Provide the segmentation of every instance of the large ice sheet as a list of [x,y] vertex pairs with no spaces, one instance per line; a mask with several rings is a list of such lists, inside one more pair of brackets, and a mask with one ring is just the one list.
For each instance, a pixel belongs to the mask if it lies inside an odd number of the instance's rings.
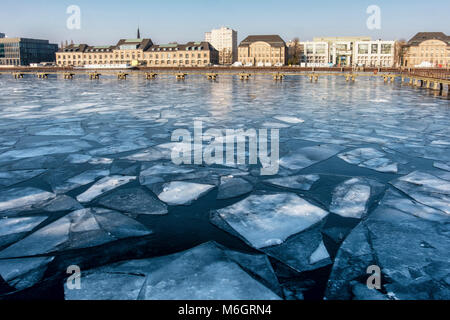
[[[366,274],[367,267],[371,265],[378,265],[384,277],[388,278],[389,282],[383,282],[383,291],[389,294],[384,298],[393,297],[404,300],[419,300],[450,299],[450,290],[448,286],[448,269],[450,246],[448,239],[449,225],[449,219],[437,221],[430,218],[431,213],[421,214],[415,213],[420,209],[404,202],[397,202],[402,196],[398,193],[386,195],[377,209],[350,234],[341,247],[336,258],[330,278],[326,295],[327,299],[349,299],[353,297],[351,281],[359,282]],[[413,213],[398,210],[394,205],[400,209],[413,208]],[[397,198],[396,203],[393,203],[393,197]]]
[[280,297],[265,285],[255,280],[253,276],[258,277],[269,285],[278,286],[274,272],[266,258],[261,255],[250,255],[241,253],[223,248],[214,243],[210,242],[188,250],[168,256],[139,260],[130,260],[87,271],[82,274],[81,280],[83,284],[81,290],[69,290],[65,285],[65,300],[72,300],[201,300],[243,300],[265,300],[280,299]]
[[224,253],[211,243],[207,243],[188,251],[180,257],[164,267],[154,272],[145,285],[144,298],[150,300],[277,300],[281,298],[276,294],[250,276],[235,263],[230,261]]
[[[217,210],[216,214],[228,225],[251,245],[256,248],[261,248],[281,244],[290,236],[305,230],[323,219],[328,213],[324,210],[314,205],[294,194],[284,193],[260,195],[253,195],[231,206]],[[219,220],[212,220],[217,224]]]

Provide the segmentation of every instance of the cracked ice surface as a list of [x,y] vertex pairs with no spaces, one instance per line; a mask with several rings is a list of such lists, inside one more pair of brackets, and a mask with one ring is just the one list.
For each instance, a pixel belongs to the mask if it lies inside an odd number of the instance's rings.
[[217,215],[255,248],[261,248],[281,244],[290,236],[306,229],[323,219],[328,213],[322,209],[314,205],[294,194],[285,194],[284,193],[269,195],[253,195],[231,206],[217,210]]
[[[4,94],[0,95],[0,217],[0,247],[4,255],[0,268],[2,280],[17,290],[34,285],[46,285],[45,270],[50,263],[52,271],[66,273],[64,256],[73,254],[76,261],[87,260],[93,268],[121,259],[140,259],[144,252],[159,256],[174,252],[184,253],[186,249],[209,240],[216,240],[227,246],[252,244],[246,235],[261,249],[259,259],[222,252],[237,266],[268,287],[279,296],[277,276],[265,264],[275,261],[296,272],[308,274],[307,282],[320,283],[314,272],[334,263],[331,283],[349,283],[348,287],[336,287],[340,297],[359,298],[374,296],[386,298],[383,293],[367,293],[362,282],[368,265],[381,261],[393,282],[384,289],[401,298],[445,297],[441,284],[448,284],[448,237],[449,195],[446,186],[449,180],[450,150],[450,101],[412,91],[408,86],[385,86],[382,80],[361,78],[354,87],[335,77],[325,77],[313,85],[306,79],[289,79],[274,87],[272,79],[262,76],[245,84],[227,76],[212,84],[195,75],[183,84],[164,77],[150,83],[142,79],[123,83],[106,75],[94,84],[81,78],[69,83],[51,78],[43,84],[30,77],[15,82],[0,76],[0,86]],[[259,177],[259,165],[173,165],[170,161],[173,147],[179,152],[194,145],[170,141],[174,129],[187,129],[192,135],[194,119],[203,121],[203,130],[215,129],[224,134],[227,129],[280,129],[280,172],[274,177]],[[136,298],[143,286],[147,273],[137,276],[127,270],[112,288],[98,297]],[[169,192],[167,200],[181,198],[194,206],[170,207],[157,198],[163,187],[177,181],[208,186],[211,196],[189,190],[187,183],[179,194]],[[298,198],[337,213],[304,221],[304,217],[286,214]],[[276,186],[283,193],[288,188],[292,193],[281,201],[276,197],[263,199],[267,207],[242,204],[237,197],[266,197]],[[216,213],[210,219],[228,234],[210,225],[208,213],[217,209],[226,210],[234,206],[242,208],[236,215],[235,228]],[[108,273],[91,287],[106,288],[114,273]],[[288,290],[298,299],[306,289],[302,284]],[[92,247],[107,243],[106,252],[94,257]],[[413,291],[400,287],[404,283],[418,283]],[[217,196],[227,200],[215,201],[212,187],[218,187]],[[253,289],[246,297],[261,297]],[[147,251],[135,247],[140,240]],[[353,179],[359,181],[344,186],[345,181]],[[48,265],[46,255],[56,256]],[[169,260],[162,259],[161,268],[169,264]],[[170,271],[179,274],[179,269],[172,265]],[[270,210],[283,213],[271,217]],[[209,140],[203,142],[203,151],[208,147]],[[4,295],[4,286],[0,285],[0,296]],[[382,204],[378,203],[387,188]],[[347,220],[346,215],[359,218]],[[148,238],[149,230],[156,231]],[[128,181],[126,177],[140,177]]]

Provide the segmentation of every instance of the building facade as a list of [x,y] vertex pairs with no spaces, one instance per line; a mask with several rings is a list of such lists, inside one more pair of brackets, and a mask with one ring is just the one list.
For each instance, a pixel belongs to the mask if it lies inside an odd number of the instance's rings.
[[450,68],[450,37],[441,32],[420,32],[413,37],[407,44],[405,47],[405,53],[403,59],[403,66],[408,67],[431,67]]
[[320,42],[308,41],[306,42],[300,42],[301,58],[301,64],[305,66],[320,67],[329,65],[329,46],[328,42]]
[[395,62],[395,41],[384,41],[378,40],[376,41],[360,41],[354,43],[354,55],[353,57],[354,65],[368,67],[393,67]]
[[238,61],[247,66],[280,66],[286,64],[287,56],[287,49],[286,44],[280,36],[276,35],[252,35],[254,36],[249,36],[240,43],[238,50]]
[[210,32],[205,33],[205,41],[210,43],[219,53],[219,59],[218,63],[224,65],[233,64],[237,59],[238,52],[237,47],[237,31],[236,31],[229,28],[223,27],[219,29],[214,29]]
[[0,38],[0,65],[19,66],[26,66],[32,63],[49,62],[55,62],[55,54],[58,50],[58,45],[49,43],[49,41],[45,40],[22,38]]
[[320,37],[312,39],[315,42],[327,42],[329,49],[329,58],[328,62],[335,66],[339,66],[344,67],[351,66],[355,64],[353,60],[354,50],[354,45],[356,42],[367,41],[371,41],[370,37],[361,36],[357,37]]
[[56,54],[57,58],[57,65],[65,67],[79,67],[87,65],[91,65],[104,64],[108,65],[115,64],[127,64],[135,66],[161,66],[165,67],[182,66],[205,66],[218,63],[218,52],[208,42],[190,42],[186,44],[176,44],[156,45],[149,39],[122,39],[114,46],[89,46],[85,44],[70,45],[62,49]]

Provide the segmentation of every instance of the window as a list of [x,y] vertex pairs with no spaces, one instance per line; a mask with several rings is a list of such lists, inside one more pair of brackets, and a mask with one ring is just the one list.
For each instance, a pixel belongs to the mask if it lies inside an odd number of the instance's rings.
[[359,44],[358,49],[358,53],[361,54],[368,54],[368,44]]
[[373,54],[377,54],[378,52],[378,45],[376,44],[372,44],[371,47],[371,53]]
[[381,53],[384,54],[390,54],[392,49],[392,45],[390,44],[382,44],[381,47]]

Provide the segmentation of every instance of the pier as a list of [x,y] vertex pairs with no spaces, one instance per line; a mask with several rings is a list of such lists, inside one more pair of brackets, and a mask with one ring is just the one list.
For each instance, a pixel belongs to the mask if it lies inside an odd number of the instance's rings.
[[[243,81],[247,81],[256,76],[269,76],[276,82],[280,82],[289,77],[307,77],[311,83],[318,83],[321,78],[332,76],[344,78],[346,82],[353,83],[357,82],[357,78],[364,77],[381,77],[385,84],[391,84],[398,83],[432,91],[437,95],[442,96],[450,96],[450,70],[405,70],[399,69],[389,70],[374,69],[372,70],[362,69],[329,68],[328,71],[315,68],[306,69],[283,67],[278,69],[268,68],[203,68],[163,69],[152,69],[144,68],[133,70],[102,70],[102,74],[94,70],[93,71],[72,69],[69,71],[66,69],[60,70],[57,68],[47,68],[43,70],[37,70],[22,68],[16,71],[0,71],[0,75],[5,74],[12,74],[14,79],[22,79],[27,75],[33,74],[39,79],[48,79],[50,75],[60,76],[64,79],[72,79],[76,76],[79,77],[86,76],[91,80],[99,80],[101,75],[115,75],[118,80],[127,80],[128,77],[143,77],[147,80],[155,79],[161,75],[174,76],[176,80],[185,80],[187,76],[200,75],[211,81],[217,81],[218,77],[236,76]],[[214,72],[211,70],[218,70]]]

